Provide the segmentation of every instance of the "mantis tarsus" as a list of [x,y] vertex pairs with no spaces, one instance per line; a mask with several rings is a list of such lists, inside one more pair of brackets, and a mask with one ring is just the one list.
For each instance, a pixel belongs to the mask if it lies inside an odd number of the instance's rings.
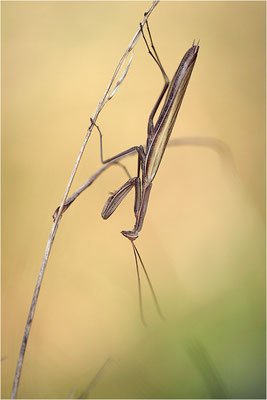
[[[149,197],[152,186],[152,182],[155,177],[171,134],[195,63],[199,48],[198,44],[193,44],[185,54],[176,71],[171,82],[169,80],[164,70],[154,46],[148,24],[146,23],[151,45],[152,52],[143,33],[143,37],[149,53],[154,59],[161,71],[164,81],[164,86],[157,101],[153,108],[148,121],[147,140],[145,150],[143,146],[134,146],[116,155],[105,160],[103,158],[102,135],[100,129],[91,118],[91,123],[95,125],[99,132],[100,136],[100,148],[101,160],[104,165],[118,160],[126,155],[137,152],[138,157],[137,176],[130,179],[109,197],[103,209],[102,214],[103,219],[108,219],[133,187],[135,188],[135,197],[134,210],[136,221],[134,227],[131,231],[124,231],[120,232],[131,241],[134,254],[138,279],[139,296],[141,319],[145,324],[143,313],[141,287],[138,263],[139,258],[149,284],[159,315],[163,318],[156,296],[140,255],[134,243],[137,238],[142,228],[148,204]],[[158,118],[154,125],[153,119],[167,90],[166,97]]]

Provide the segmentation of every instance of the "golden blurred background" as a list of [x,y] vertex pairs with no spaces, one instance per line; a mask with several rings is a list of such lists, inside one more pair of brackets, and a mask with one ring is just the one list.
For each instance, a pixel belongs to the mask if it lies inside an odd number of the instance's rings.
[[[136,273],[130,244],[119,232],[134,227],[132,192],[108,221],[101,220],[101,210],[110,192],[120,187],[128,179],[121,169],[112,166],[64,214],[54,244],[45,275],[25,357],[18,398],[63,398],[87,396],[93,398],[264,398],[265,394],[265,2],[205,2],[160,2],[149,19],[156,48],[169,78],[173,75],[182,57],[194,40],[200,39],[199,55],[172,137],[210,136],[224,141],[232,151],[235,167],[210,148],[189,146],[167,149],[152,190],[144,227],[136,244],[143,258],[166,318],[163,323],[158,317],[143,275],[144,307],[148,326],[144,329],[139,318]],[[30,303],[52,222],[52,214],[61,200],[88,125],[118,62],[150,6],[150,2],[111,2],[2,2],[2,339],[2,399],[10,396],[16,364]],[[141,39],[136,46],[132,66],[121,88],[100,115],[98,121],[104,136],[104,155],[109,157],[132,146],[145,143],[148,117],[163,85],[162,77]],[[77,188],[100,167],[98,133],[94,130],[88,144],[71,191]],[[133,176],[136,170],[136,156],[126,162]]]

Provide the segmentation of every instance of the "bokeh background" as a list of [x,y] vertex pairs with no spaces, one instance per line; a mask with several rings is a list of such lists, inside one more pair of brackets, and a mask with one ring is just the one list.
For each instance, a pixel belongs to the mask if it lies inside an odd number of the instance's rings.
[[[224,141],[230,148],[235,165],[223,154],[209,148],[181,147],[167,149],[152,190],[146,220],[137,244],[153,283],[166,319],[163,323],[156,314],[149,290],[143,275],[144,305],[148,327],[142,327],[139,315],[135,266],[130,244],[119,232],[133,228],[133,192],[108,221],[102,220],[100,213],[109,194],[128,179],[119,167],[110,168],[71,206],[62,219],[47,268],[27,349],[18,397],[23,398],[65,398],[86,396],[96,398],[265,398],[265,2],[161,2],[150,17],[150,26],[158,53],[169,76],[173,75],[183,55],[195,39],[200,39],[199,56],[172,137],[210,136]],[[52,224],[52,214],[61,200],[89,122],[120,58],[137,29],[151,2],[1,2],[2,12],[2,398],[9,397],[27,315],[45,247]],[[98,120],[104,135],[104,154],[108,157],[132,146],[145,143],[148,116],[163,85],[161,74],[140,39],[128,76],[112,101],[105,107]],[[73,186],[72,192],[100,167],[98,133],[93,131]],[[136,170],[136,160],[134,156],[126,163],[133,176]]]

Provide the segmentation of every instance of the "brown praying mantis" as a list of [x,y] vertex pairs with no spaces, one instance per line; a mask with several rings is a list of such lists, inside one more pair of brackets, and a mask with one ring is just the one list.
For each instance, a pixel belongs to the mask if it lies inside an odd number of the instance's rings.
[[[134,242],[138,237],[143,225],[153,181],[155,177],[161,162],[176,120],[197,56],[199,48],[198,43],[191,46],[182,59],[170,83],[170,81],[162,65],[155,49],[149,27],[146,20],[146,24],[151,46],[151,51],[143,31],[141,23],[140,25],[144,40],[149,53],[155,61],[161,71],[164,81],[164,86],[149,116],[147,132],[147,140],[145,148],[141,145],[132,147],[114,156],[104,160],[103,155],[102,133],[99,128],[91,118],[91,122],[98,130],[100,137],[100,150],[101,162],[107,166],[114,163],[118,163],[121,158],[136,152],[138,156],[137,171],[137,176],[130,179],[109,197],[102,211],[102,215],[103,219],[108,219],[113,213],[131,190],[135,187],[135,199],[134,204],[135,224],[132,230],[123,230],[121,233],[130,240],[134,254],[138,280],[140,313],[142,321],[145,324],[143,312],[141,285],[138,262],[139,259],[151,290],[158,313],[163,318],[154,290],[143,262]],[[166,92],[166,97],[158,118],[155,124],[153,120]],[[57,209],[53,217],[56,217]]]
[[[164,86],[157,101],[153,108],[148,121],[146,149],[142,146],[135,146],[110,158],[103,160],[102,135],[98,126],[96,126],[100,135],[100,150],[102,163],[106,164],[114,160],[118,160],[123,156],[137,151],[138,157],[137,176],[129,179],[126,183],[109,197],[103,209],[102,214],[103,219],[108,219],[133,187],[135,188],[134,214],[136,219],[134,227],[131,231],[127,231],[123,230],[121,233],[130,240],[133,248],[138,278],[139,295],[141,319],[145,324],[143,314],[141,288],[138,264],[138,257],[140,261],[148,281],[159,315],[163,317],[154,291],[140,255],[134,243],[138,237],[143,225],[153,181],[160,165],[177,117],[197,57],[199,46],[193,44],[191,48],[185,53],[171,82],[164,70],[154,46],[147,21],[146,23],[147,29],[154,54],[151,51],[144,35],[143,37],[149,53],[156,62],[160,69],[164,79]],[[166,98],[156,123],[154,124],[153,119],[167,90]]]

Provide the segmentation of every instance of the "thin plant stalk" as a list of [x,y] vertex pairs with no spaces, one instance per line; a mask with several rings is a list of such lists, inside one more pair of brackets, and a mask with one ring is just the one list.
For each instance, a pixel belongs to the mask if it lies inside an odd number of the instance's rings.
[[[20,380],[23,363],[27,344],[32,323],[42,282],[44,274],[52,247],[59,224],[62,217],[63,208],[78,168],[79,164],[95,123],[101,111],[105,105],[115,94],[121,85],[128,71],[133,55],[133,49],[137,42],[141,34],[141,30],[155,7],[159,2],[159,0],[154,0],[149,10],[145,14],[140,26],[120,60],[103,96],[98,105],[92,118],[93,122],[88,128],[69,180],[57,214],[52,227],[46,247],[41,265],[40,271],[37,280],[31,304],[22,341],[16,369],[11,397],[12,399],[16,399]],[[130,53],[132,53],[131,58],[126,68],[115,85],[114,90],[112,88],[122,66]]]

